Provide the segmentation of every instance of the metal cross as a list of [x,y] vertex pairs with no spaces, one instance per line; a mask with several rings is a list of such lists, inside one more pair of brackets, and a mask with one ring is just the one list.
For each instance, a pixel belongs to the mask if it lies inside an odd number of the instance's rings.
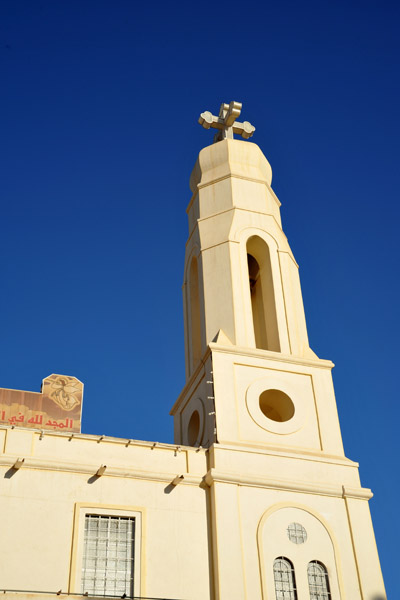
[[243,123],[235,122],[241,112],[242,104],[238,102],[233,101],[229,104],[223,103],[221,105],[218,118],[208,111],[201,113],[198,122],[206,129],[212,128],[220,130],[214,135],[214,143],[215,143],[224,139],[233,139],[233,134],[239,134],[245,139],[251,138],[255,130],[255,127],[245,120]]

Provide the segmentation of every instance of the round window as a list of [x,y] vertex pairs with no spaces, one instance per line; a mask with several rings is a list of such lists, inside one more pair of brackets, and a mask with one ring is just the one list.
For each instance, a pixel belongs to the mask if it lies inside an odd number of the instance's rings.
[[279,390],[274,389],[270,389],[262,392],[259,398],[260,409],[265,416],[270,419],[277,422],[285,422],[290,420],[294,416],[295,410],[294,404],[287,394]]
[[307,533],[304,527],[298,523],[294,522],[290,523],[287,529],[287,534],[290,541],[296,544],[303,544],[307,539]]

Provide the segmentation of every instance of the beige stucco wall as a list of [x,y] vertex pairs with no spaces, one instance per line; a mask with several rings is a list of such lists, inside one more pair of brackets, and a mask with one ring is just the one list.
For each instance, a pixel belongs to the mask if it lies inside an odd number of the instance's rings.
[[[5,428],[0,431],[0,463],[2,488],[0,498],[0,512],[2,518],[0,554],[0,589],[80,592],[78,585],[81,564],[76,562],[82,540],[82,531],[77,530],[77,513],[82,509],[93,510],[104,509],[111,514],[141,513],[142,531],[140,557],[140,588],[135,588],[135,595],[159,597],[204,599],[210,597],[210,588],[207,515],[207,494],[200,482],[207,469],[205,452],[201,450],[141,442],[129,443],[125,440],[76,435],[71,440],[68,435],[45,433],[42,438],[40,432]],[[19,457],[25,459],[23,467],[16,471],[9,469]],[[102,464],[107,466],[104,475],[97,478],[93,476]],[[170,483],[178,475],[184,475],[183,481],[174,487]]]
[[[30,594],[9,592],[15,590],[80,593],[79,580],[82,558],[82,516],[85,512],[118,515],[141,515],[140,543],[137,557],[140,567],[135,594],[149,597],[188,600],[206,599],[231,600],[274,598],[271,571],[274,558],[287,555],[296,567],[299,600],[307,599],[305,567],[310,559],[322,560],[327,566],[334,598],[374,600],[385,596],[368,507],[369,490],[361,489],[356,463],[321,453],[305,453],[264,447],[214,444],[208,450],[103,437],[64,434],[5,427],[0,430],[0,448],[2,543],[0,547],[0,590],[10,590],[4,597],[28,599]],[[288,541],[286,530],[290,521],[298,521],[307,529],[308,541],[302,547]],[[108,466],[101,477],[94,476],[100,465]],[[25,461],[18,471],[12,468],[18,458]],[[184,478],[175,487],[171,483],[178,474]]]
[[[282,555],[293,563],[296,575],[298,600],[309,600],[307,565],[312,559],[322,562],[327,569],[332,598],[354,600],[382,600],[386,597],[368,507],[370,491],[362,488],[359,483],[357,464],[347,460],[261,449],[243,450],[235,446],[216,445],[210,449],[210,468],[206,479],[210,488],[215,544],[214,563],[216,598],[275,600],[273,569],[274,560]],[[293,522],[301,524],[307,531],[307,542],[298,546],[290,541],[287,534],[288,525]],[[354,509],[354,515],[349,510],[349,505]],[[356,528],[357,542],[353,537]]]

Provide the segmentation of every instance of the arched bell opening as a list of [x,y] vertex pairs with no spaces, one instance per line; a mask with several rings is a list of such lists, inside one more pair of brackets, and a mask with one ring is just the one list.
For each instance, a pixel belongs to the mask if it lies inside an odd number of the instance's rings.
[[249,286],[251,301],[253,324],[256,348],[280,352],[280,345],[276,311],[275,297],[273,285],[273,280],[269,248],[267,244],[262,239],[257,236],[251,236],[246,244],[248,266]]
[[191,373],[201,358],[201,328],[200,305],[199,282],[199,275],[198,262],[196,257],[193,257],[191,261],[189,275],[189,309],[190,315],[189,319],[190,325],[190,333],[189,333],[191,353]]

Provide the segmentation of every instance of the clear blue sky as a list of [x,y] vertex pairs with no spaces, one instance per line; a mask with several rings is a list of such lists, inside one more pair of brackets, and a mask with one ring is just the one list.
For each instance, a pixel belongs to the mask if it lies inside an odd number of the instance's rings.
[[398,565],[399,427],[398,349],[399,337],[398,223],[399,117],[399,3],[383,1],[289,2],[230,2],[226,4],[67,0],[57,2],[2,0],[0,19],[1,95],[0,387],[39,391],[42,378],[52,373],[73,374],[85,383],[83,431],[90,433],[173,442],[173,428],[169,410],[184,384],[183,328],[181,290],[187,224],[185,210],[190,198],[188,179],[199,150],[213,139],[197,122],[199,113],[234,99],[243,102],[243,117],[258,128],[253,139],[265,153],[273,168],[273,187],[282,202],[283,227],[299,264],[311,346],[320,357],[335,361],[334,379],[346,455],[360,462],[362,483],[376,492],[370,504],[389,598],[398,597]]

